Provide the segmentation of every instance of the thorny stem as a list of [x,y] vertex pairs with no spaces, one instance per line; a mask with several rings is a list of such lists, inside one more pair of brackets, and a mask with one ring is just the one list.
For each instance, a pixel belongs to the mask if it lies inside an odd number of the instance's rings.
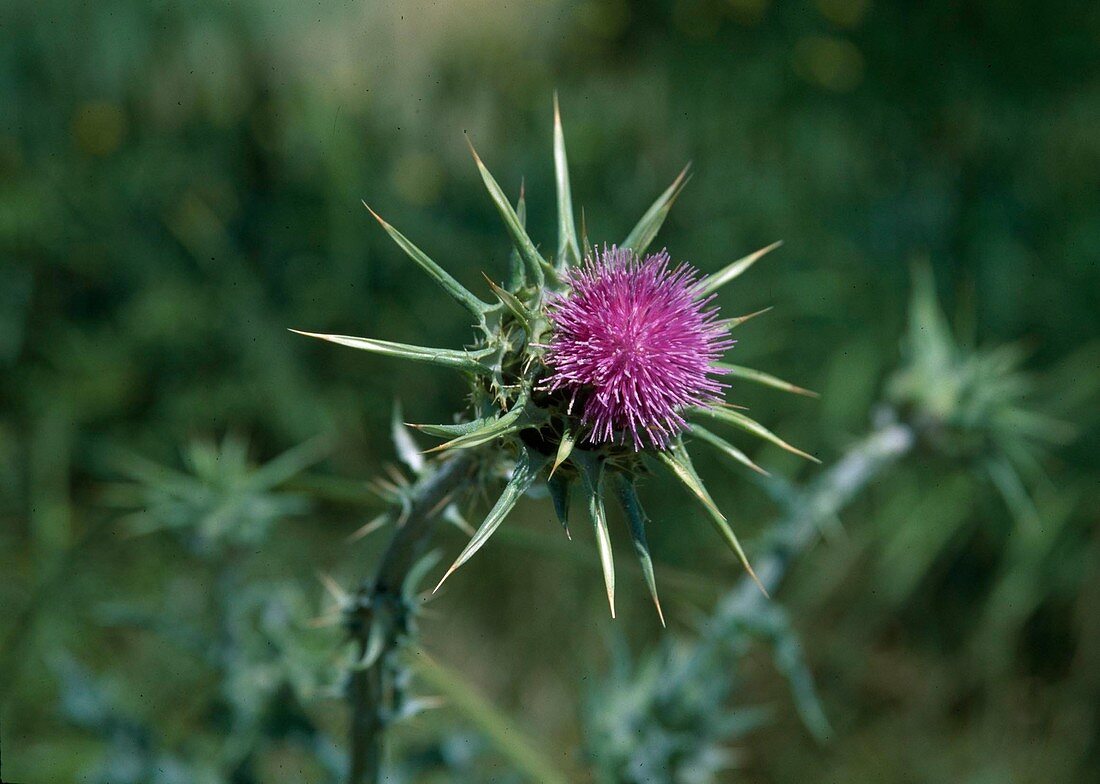
[[[774,596],[794,559],[815,541],[823,525],[829,522],[871,482],[911,450],[915,441],[915,434],[912,428],[887,416],[866,437],[849,448],[843,457],[823,473],[804,490],[797,491],[787,510],[770,530],[767,549],[753,559],[757,575],[769,594]],[[713,646],[720,645],[728,636],[730,627],[736,625],[762,603],[769,601],[751,580],[743,578],[718,603],[706,627],[704,641],[686,670],[699,664]]]
[[408,492],[409,504],[402,524],[396,528],[373,577],[363,581],[348,612],[348,625],[360,658],[366,657],[373,636],[375,646],[382,646],[370,663],[356,668],[350,677],[347,693],[351,711],[349,784],[376,784],[382,780],[383,747],[384,732],[399,697],[401,670],[396,654],[408,631],[410,619],[401,594],[409,572],[426,551],[435,530],[438,508],[470,475],[477,457],[469,450],[461,450],[457,455],[442,461],[434,472],[420,479]]

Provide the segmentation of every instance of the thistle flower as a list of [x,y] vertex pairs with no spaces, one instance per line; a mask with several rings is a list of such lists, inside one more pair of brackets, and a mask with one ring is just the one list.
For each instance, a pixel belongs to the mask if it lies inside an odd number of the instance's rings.
[[570,411],[575,409],[581,396],[582,422],[590,431],[586,439],[590,444],[615,443],[616,433],[629,432],[636,452],[646,445],[666,450],[672,439],[687,427],[682,412],[689,407],[714,403],[727,385],[715,380],[721,369],[713,365],[732,342],[725,327],[717,321],[717,309],[709,306],[713,296],[698,297],[695,288],[700,275],[686,264],[671,269],[667,250],[640,259],[628,248],[608,247],[586,260],[583,267],[567,271],[566,280],[572,292],[552,297],[547,308],[554,333],[544,358],[550,372],[546,380],[547,391],[568,390]]
[[[727,332],[764,311],[720,321],[711,299],[717,290],[742,274],[779,243],[761,249],[704,278],[688,266],[673,266],[667,252],[645,255],[688,177],[686,168],[659,197],[622,242],[594,253],[587,237],[576,231],[563,131],[555,99],[554,152],[558,215],[557,253],[547,259],[525,231],[525,194],[513,205],[470,145],[479,173],[513,244],[508,276],[503,286],[486,277],[493,301],[487,302],[464,287],[422,250],[371,210],[372,214],[401,249],[471,316],[478,339],[466,350],[430,348],[352,336],[300,333],[355,348],[456,370],[468,379],[470,408],[457,423],[412,426],[420,432],[447,440],[429,452],[475,451],[479,477],[508,476],[504,491],[445,575],[444,580],[483,547],[521,497],[538,482],[545,482],[567,535],[571,490],[581,487],[593,526],[613,616],[615,576],[604,494],[610,489],[625,513],[644,578],[663,623],[645,531],[646,519],[635,486],[652,461],[666,468],[705,508],[708,518],[750,574],[755,575],[737,537],[701,482],[683,441],[686,435],[753,470],[763,472],[742,450],[697,423],[701,418],[744,431],[809,459],[814,460],[720,398],[725,386],[717,377],[733,378],[801,394],[813,394],[758,370],[717,361],[732,342]],[[422,479],[440,470],[440,460],[407,462]]]

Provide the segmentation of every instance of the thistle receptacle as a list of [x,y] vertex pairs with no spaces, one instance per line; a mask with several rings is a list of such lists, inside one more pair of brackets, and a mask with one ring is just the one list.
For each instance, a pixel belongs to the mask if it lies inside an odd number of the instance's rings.
[[625,511],[647,586],[661,614],[636,484],[651,460],[668,468],[704,507],[711,521],[750,574],[755,576],[738,538],[700,480],[685,446],[685,438],[695,437],[754,470],[761,470],[740,449],[698,423],[701,418],[742,430],[809,459],[759,423],[721,400],[728,377],[799,393],[807,391],[757,370],[720,362],[722,353],[734,344],[728,332],[754,315],[722,320],[712,299],[717,289],[743,273],[778,242],[738,260],[708,277],[683,264],[674,265],[667,251],[646,253],[688,177],[685,168],[621,243],[596,250],[576,231],[561,120],[555,99],[554,150],[559,230],[556,255],[546,259],[526,232],[524,193],[514,208],[475,151],[476,165],[514,246],[506,285],[487,280],[494,301],[488,303],[469,291],[401,233],[370,210],[399,247],[473,317],[477,338],[470,350],[433,349],[358,337],[302,333],[356,348],[450,368],[463,374],[471,385],[470,408],[459,424],[413,425],[417,430],[446,440],[431,452],[476,449],[491,471],[509,476],[505,490],[439,584],[477,552],[497,529],[520,497],[537,482],[546,482],[561,522],[568,532],[569,497],[575,485],[584,493],[595,532],[611,610],[614,616],[614,571],[604,497],[609,489]]

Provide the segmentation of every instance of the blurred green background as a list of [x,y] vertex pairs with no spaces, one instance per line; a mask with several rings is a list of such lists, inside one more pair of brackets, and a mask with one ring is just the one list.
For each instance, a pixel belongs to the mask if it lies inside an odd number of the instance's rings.
[[[19,2],[0,7],[0,728],[6,777],[29,784],[87,779],[109,742],[74,718],[75,671],[100,685],[141,742],[189,760],[222,742],[207,696],[225,687],[194,649],[154,629],[116,621],[134,610],[201,641],[219,594],[274,583],[312,611],[323,606],[318,570],[349,586],[368,571],[386,535],[343,541],[373,515],[355,495],[393,456],[388,423],[395,398],[413,422],[443,421],[462,404],[462,386],[446,373],[309,342],[286,327],[454,347],[466,340],[466,322],[387,239],[359,202],[369,203],[475,291],[485,292],[480,272],[503,278],[508,244],[466,150],[465,133],[510,194],[526,183],[531,234],[548,248],[555,234],[551,148],[551,94],[560,93],[575,193],[593,240],[619,240],[688,159],[696,171],[658,242],[706,271],[779,238],[787,243],[721,295],[728,314],[777,306],[738,334],[737,358],[822,392],[820,402],[737,389],[758,419],[828,462],[865,429],[898,354],[913,263],[929,260],[958,329],[983,343],[1022,342],[1038,375],[1034,404],[1074,422],[1078,437],[1052,454],[1034,494],[1044,525],[1021,539],[998,495],[960,465],[922,453],[876,486],[844,519],[847,534],[804,559],[783,597],[803,638],[836,737],[818,746],[794,718],[783,683],[763,662],[746,661],[746,704],[772,704],[778,720],[743,744],[738,782],[1100,782],[1100,466],[1096,396],[1100,374],[1100,5],[1082,0],[1059,3],[716,0],[361,2]],[[661,636],[637,573],[625,570],[620,619],[608,620],[590,541],[564,549],[546,502],[531,501],[432,607],[424,644],[500,706],[521,714],[523,727],[557,758],[581,746],[578,697],[603,664],[612,627],[641,649]],[[333,453],[311,473],[315,487],[342,488],[282,522],[258,544],[233,551],[239,584],[215,585],[208,563],[164,535],[129,536],[109,490],[128,454],[179,467],[183,444],[241,433],[260,462],[321,434],[333,434]],[[683,632],[737,576],[682,495],[650,486],[651,540],[674,629]],[[272,730],[233,782],[323,780],[301,768],[301,749]],[[707,466],[708,485],[749,538],[773,513],[765,493]],[[774,472],[805,479],[816,471],[768,448],[755,456]],[[342,738],[342,705],[323,700],[302,710]]]

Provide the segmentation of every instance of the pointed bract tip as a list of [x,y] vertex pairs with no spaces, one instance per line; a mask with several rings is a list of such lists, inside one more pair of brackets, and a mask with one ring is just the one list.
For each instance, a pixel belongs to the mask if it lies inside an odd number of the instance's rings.
[[671,207],[676,201],[693,175],[690,173],[691,165],[690,160],[677,176],[673,183],[674,190],[670,196],[668,202],[667,209],[671,209]]
[[469,149],[476,162],[479,167],[483,166],[482,162],[468,134],[467,134],[465,138]]
[[561,450],[559,448],[559,452],[555,457],[548,475],[548,480],[552,478],[557,469],[568,459],[570,453],[561,454]]
[[741,316],[725,319],[730,328],[736,327],[741,325],[752,319],[765,314],[773,310],[775,306],[770,306],[751,313]]
[[456,567],[455,565],[452,565],[432,590],[433,595],[437,593],[440,588],[448,578],[452,574]]
[[361,202],[371,215],[384,227],[388,227],[389,225],[377,212],[373,210],[370,206],[365,200],[361,200]]
[[746,563],[745,566],[751,578],[761,592],[764,597],[770,600],[771,598],[769,593],[754,571],[751,566]]

